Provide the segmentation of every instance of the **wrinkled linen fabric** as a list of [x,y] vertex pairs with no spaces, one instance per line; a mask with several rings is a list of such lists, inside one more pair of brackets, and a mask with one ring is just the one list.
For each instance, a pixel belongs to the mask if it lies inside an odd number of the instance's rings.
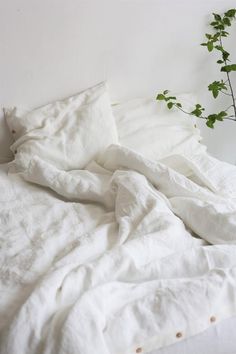
[[[206,151],[206,146],[200,143],[202,139],[200,131],[195,124],[197,122],[193,119],[186,119],[182,112],[176,108],[169,110],[166,106],[166,101],[157,101],[152,98],[140,98],[127,101],[112,105],[113,113],[115,117],[120,144],[133,150],[141,154],[147,158],[156,161],[174,154],[181,154],[189,157]],[[195,105],[196,99],[192,94],[181,94],[177,96],[177,100],[182,103],[186,111],[191,111]]]
[[107,82],[102,82],[73,96],[47,104],[31,111],[27,111],[21,108],[5,109],[6,121],[13,136],[14,142],[11,146],[11,149],[14,154],[14,159],[11,163],[11,168],[18,172],[27,168],[32,156],[38,156],[43,159],[63,170],[82,169],[101,152],[103,152],[109,145],[118,143],[117,130],[110,103],[108,88]]
[[[21,174],[0,175],[1,220],[0,251],[1,280],[0,287],[0,354],[127,354],[150,351],[174,343],[203,331],[218,322],[236,314],[236,189],[235,168],[216,160],[217,169],[213,167],[214,159],[204,153],[190,160],[179,157],[183,168],[191,168],[192,173],[189,178],[162,163],[151,161],[124,147],[111,145],[97,162],[91,162],[85,170],[63,171],[37,156],[32,158],[28,168]],[[233,169],[230,190],[223,181],[228,169]]]

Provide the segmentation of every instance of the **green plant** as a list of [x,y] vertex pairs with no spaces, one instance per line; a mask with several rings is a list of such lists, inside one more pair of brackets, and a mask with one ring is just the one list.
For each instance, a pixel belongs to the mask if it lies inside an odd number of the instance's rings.
[[200,104],[196,104],[194,108],[190,113],[184,110],[181,103],[177,101],[176,97],[169,94],[170,90],[166,90],[156,95],[156,100],[166,102],[168,109],[176,108],[189,115],[192,115],[205,120],[208,127],[213,128],[216,121],[222,121],[226,119],[236,121],[236,106],[234,92],[231,79],[231,73],[236,71],[236,64],[232,64],[230,60],[230,53],[223,47],[223,40],[230,35],[226,30],[231,26],[233,20],[235,20],[236,13],[236,9],[231,9],[220,15],[213,12],[214,19],[210,24],[214,33],[205,33],[206,41],[200,45],[206,47],[209,52],[216,51],[221,57],[217,60],[217,64],[220,65],[220,71],[226,75],[226,80],[215,81],[208,85],[208,89],[216,100],[220,93],[231,97],[232,102],[230,106],[220,112],[207,115],[204,115],[205,108]]

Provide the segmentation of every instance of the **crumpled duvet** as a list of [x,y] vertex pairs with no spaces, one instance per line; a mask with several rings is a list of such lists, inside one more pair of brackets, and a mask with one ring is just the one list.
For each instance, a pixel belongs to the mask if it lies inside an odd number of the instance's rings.
[[[198,333],[220,321],[236,314],[236,168],[216,160],[204,153],[190,160],[180,156],[174,156],[163,163],[152,162],[124,147],[111,145],[97,162],[91,162],[85,170],[61,171],[38,157],[32,158],[28,169],[20,174],[0,174],[0,198],[1,202],[0,225],[0,354],[122,354],[143,353],[171,344]],[[179,172],[187,168],[193,172],[187,177]]]

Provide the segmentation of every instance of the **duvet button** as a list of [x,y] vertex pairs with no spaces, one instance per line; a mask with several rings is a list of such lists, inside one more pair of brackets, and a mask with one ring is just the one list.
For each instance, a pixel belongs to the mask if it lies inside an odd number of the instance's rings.
[[177,332],[176,335],[177,338],[180,338],[184,335],[180,332]]
[[212,322],[212,323],[216,321],[216,317],[215,316],[211,316],[210,318],[210,322]]
[[16,131],[14,129],[11,131],[13,135],[14,133],[15,135]]
[[142,352],[142,348],[140,347],[136,349],[136,353],[141,353]]

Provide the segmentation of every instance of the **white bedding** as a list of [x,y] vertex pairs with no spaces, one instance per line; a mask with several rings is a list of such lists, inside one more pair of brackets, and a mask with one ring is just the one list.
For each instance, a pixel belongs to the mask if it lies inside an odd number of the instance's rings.
[[[227,318],[236,315],[236,189],[235,167],[214,160],[204,152],[191,161],[180,157],[184,170],[187,164],[193,171],[191,178],[187,178],[162,164],[150,161],[125,148],[113,145],[107,149],[98,164],[94,162],[90,163],[86,170],[62,171],[38,157],[33,158],[28,169],[21,175],[8,175],[1,173],[0,180],[1,220],[0,249],[1,280],[0,315],[0,354],[7,354],[126,354],[148,352],[180,341],[197,334]],[[231,173],[230,187],[226,177]],[[200,238],[192,236],[196,233]]]
[[235,330],[236,326],[236,316],[235,316],[223,321],[222,321],[197,335],[186,339],[172,345],[164,347],[160,349],[152,351],[148,354],[235,354],[236,352]]
[[[116,104],[112,108],[116,121],[117,129],[119,136],[119,141],[121,145],[129,148],[141,154],[147,158],[155,161],[173,154],[181,154],[189,157],[206,151],[206,146],[199,143],[202,140],[200,132],[196,125],[196,120],[192,119],[187,119],[183,112],[177,109],[169,110],[166,106],[166,102],[154,100],[154,97],[144,98],[135,99]],[[191,111],[195,105],[196,99],[193,95],[187,94],[181,94],[176,97],[182,104],[186,111]]]

